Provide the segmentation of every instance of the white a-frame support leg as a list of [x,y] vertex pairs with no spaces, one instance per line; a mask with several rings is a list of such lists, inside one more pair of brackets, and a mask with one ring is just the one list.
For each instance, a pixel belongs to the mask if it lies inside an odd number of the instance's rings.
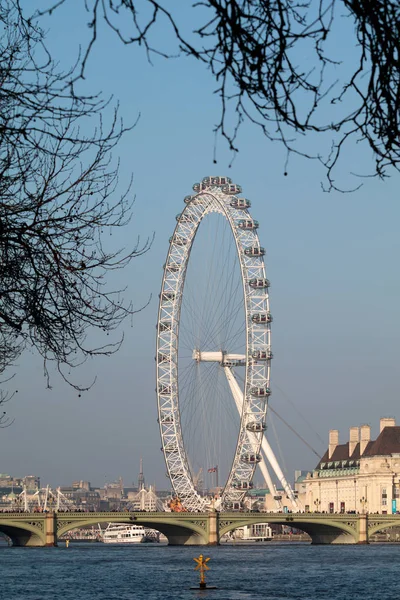
[[[273,451],[267,440],[265,434],[262,439],[261,447],[264,460],[258,464],[271,493],[276,493],[275,487],[273,484],[266,465],[266,459],[267,459],[280,482],[288,498],[291,502],[295,510],[299,511],[300,507],[292,489],[285,477],[280,467]],[[224,369],[236,406],[240,415],[242,414],[243,402],[243,393],[238,384],[230,367],[225,366]],[[255,445],[257,443],[255,434],[251,432],[248,432],[248,436],[251,443],[253,442],[252,437],[253,436]]]
[[[243,395],[241,389],[237,383],[232,371],[229,367],[224,367],[224,370],[239,414],[241,415],[243,402]],[[259,467],[269,490],[272,496],[276,497],[277,493],[275,485],[273,483],[265,460],[259,463]],[[254,452],[256,452],[258,441],[255,434],[249,431],[247,435],[250,442],[253,446]],[[275,500],[278,509],[283,509],[280,500]]]

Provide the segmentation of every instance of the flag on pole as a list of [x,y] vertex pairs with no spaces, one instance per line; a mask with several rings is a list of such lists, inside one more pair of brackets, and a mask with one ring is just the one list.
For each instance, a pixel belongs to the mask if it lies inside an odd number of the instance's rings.
[[217,467],[213,467],[208,469],[208,473],[210,473],[217,472],[218,468]]

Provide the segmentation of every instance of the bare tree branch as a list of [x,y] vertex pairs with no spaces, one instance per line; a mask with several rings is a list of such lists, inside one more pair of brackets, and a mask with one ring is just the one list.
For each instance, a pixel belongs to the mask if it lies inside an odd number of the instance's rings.
[[[179,10],[174,14],[166,9],[163,2],[154,0],[86,0],[92,34],[81,63],[82,77],[93,46],[98,38],[100,20],[105,21],[124,44],[135,44],[144,47],[149,57],[156,53],[167,58],[172,54],[166,49],[158,46],[157,25],[170,27],[175,36],[180,52],[203,62],[213,72],[221,102],[221,116],[216,128],[217,133],[226,139],[232,152],[238,152],[237,134],[242,122],[248,120],[258,125],[269,140],[283,143],[288,152],[319,160],[326,167],[329,189],[336,188],[334,171],[346,145],[364,140],[372,153],[375,175],[382,178],[388,175],[391,167],[399,171],[400,161],[400,4],[397,0],[201,0],[193,4],[193,11],[200,15],[203,23],[194,34],[178,27]],[[349,67],[348,60],[340,61],[337,57],[337,43],[332,51],[332,35],[338,36],[344,25],[349,40],[353,35],[355,63]],[[320,143],[330,134],[329,150],[310,152],[302,144],[306,137],[320,135]],[[51,13],[70,0],[60,0],[39,14]],[[232,125],[232,113],[236,115],[236,123]]]
[[[132,304],[123,300],[123,289],[108,288],[107,273],[127,266],[132,258],[141,256],[150,247],[151,239],[137,240],[133,248],[116,247],[110,238],[112,232],[128,225],[131,221],[133,201],[129,187],[122,194],[118,192],[118,163],[113,163],[112,154],[126,130],[115,107],[110,125],[105,125],[104,112],[109,103],[100,96],[85,97],[77,95],[70,84],[75,72],[59,73],[46,49],[43,34],[36,22],[22,16],[18,0],[8,0],[0,3],[0,26],[3,32],[0,46],[0,373],[13,363],[26,346],[35,347],[44,359],[46,374],[48,361],[54,361],[63,377],[71,383],[63,370],[81,364],[85,358],[98,354],[109,355],[119,348],[122,338],[93,347],[89,333],[96,329],[106,336],[120,326],[125,318],[134,313]],[[84,133],[95,117],[98,123],[95,130]]]

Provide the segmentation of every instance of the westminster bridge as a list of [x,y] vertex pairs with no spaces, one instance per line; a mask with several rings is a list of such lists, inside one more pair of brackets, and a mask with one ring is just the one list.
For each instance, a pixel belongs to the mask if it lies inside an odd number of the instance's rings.
[[223,535],[239,527],[265,522],[284,525],[299,529],[310,535],[313,544],[368,544],[370,536],[381,530],[400,525],[400,515],[300,513],[288,513],[219,512],[215,511],[206,513],[140,512],[72,512],[22,513],[16,512],[0,513],[0,531],[8,536],[16,546],[56,546],[59,538],[64,534],[74,529],[104,523],[119,523],[136,524],[156,529],[166,536],[170,545],[218,545]]

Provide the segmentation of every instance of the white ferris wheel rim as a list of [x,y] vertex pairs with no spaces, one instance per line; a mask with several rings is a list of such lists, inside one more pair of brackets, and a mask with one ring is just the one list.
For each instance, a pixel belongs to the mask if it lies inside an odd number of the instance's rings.
[[[260,455],[260,449],[265,422],[269,394],[271,347],[271,337],[268,287],[269,283],[265,276],[265,268],[262,249],[257,232],[258,223],[252,219],[248,210],[248,201],[237,196],[239,186],[230,185],[229,178],[204,178],[202,183],[192,187],[199,192],[185,198],[186,206],[177,219],[177,224],[171,238],[163,275],[158,314],[156,351],[158,418],[163,451],[169,477],[174,491],[187,510],[203,510],[209,500],[201,496],[195,488],[183,440],[180,415],[178,375],[179,324],[186,273],[193,244],[198,228],[205,217],[212,212],[220,213],[228,222],[234,239],[240,266],[244,303],[246,350],[244,358],[245,374],[243,405],[236,447],[231,468],[221,496],[221,506],[226,509],[238,507],[250,486]],[[256,315],[262,315],[263,322],[257,322]],[[263,356],[263,360],[255,360],[258,356]],[[252,431],[250,440],[248,431]]]

